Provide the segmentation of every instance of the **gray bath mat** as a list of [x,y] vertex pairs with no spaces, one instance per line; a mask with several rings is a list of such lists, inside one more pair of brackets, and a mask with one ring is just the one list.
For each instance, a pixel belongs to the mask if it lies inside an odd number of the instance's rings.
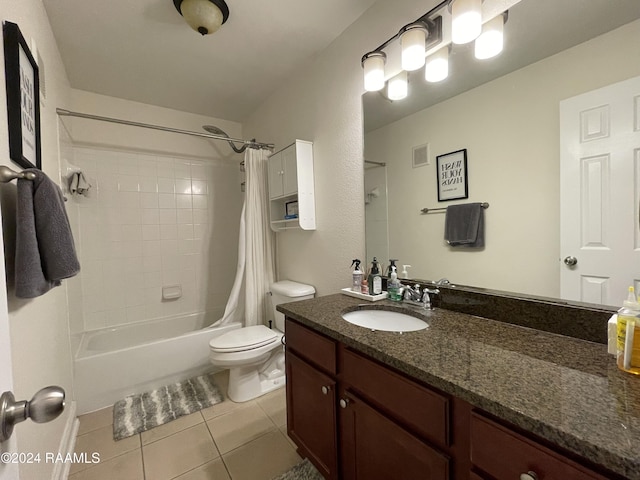
[[147,392],[127,397],[115,403],[113,409],[113,420],[114,440],[120,440],[195,412],[223,401],[223,395],[213,379],[213,374],[193,378]]
[[324,480],[324,478],[306,458],[305,460],[298,464],[290,470],[279,476],[271,480]]

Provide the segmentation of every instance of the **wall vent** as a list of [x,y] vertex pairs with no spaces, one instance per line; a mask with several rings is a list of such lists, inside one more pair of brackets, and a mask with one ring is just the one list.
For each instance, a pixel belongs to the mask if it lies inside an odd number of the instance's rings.
[[414,147],[413,148],[413,154],[412,158],[413,164],[412,164],[414,168],[419,167],[430,164],[429,157],[429,143]]

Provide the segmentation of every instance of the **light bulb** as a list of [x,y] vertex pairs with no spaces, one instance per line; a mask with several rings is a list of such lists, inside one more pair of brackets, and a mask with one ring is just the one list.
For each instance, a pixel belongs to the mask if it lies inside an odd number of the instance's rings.
[[401,60],[402,69],[408,71],[413,71],[422,67],[425,63],[425,46],[427,31],[423,24],[414,24],[407,27],[400,37],[401,49],[402,49]]
[[468,43],[476,39],[480,34],[482,30],[482,0],[454,0],[451,5],[452,21],[452,41],[456,44],[463,44]]
[[444,80],[448,75],[448,47],[445,47],[426,58],[425,73],[425,80],[432,83]]
[[366,91],[378,91],[384,88],[385,83],[384,72],[384,68],[386,56],[383,52],[370,52],[363,57],[362,64],[364,71],[364,87]]
[[501,14],[491,20],[484,25],[480,36],[475,41],[475,57],[478,59],[486,59],[491,58],[499,54],[503,49],[504,16]]
[[406,71],[403,71],[388,81],[388,85],[387,92],[387,97],[391,100],[401,100],[407,97],[408,91],[408,82],[407,77],[408,75]]

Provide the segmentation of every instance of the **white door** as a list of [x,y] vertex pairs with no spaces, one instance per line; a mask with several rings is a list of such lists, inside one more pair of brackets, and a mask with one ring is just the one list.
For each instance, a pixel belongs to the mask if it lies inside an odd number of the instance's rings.
[[640,175],[640,76],[565,100],[560,103],[561,193],[561,298],[608,305],[619,305],[626,297],[628,286],[635,285],[636,293],[640,293],[640,231],[639,227]]
[[[4,392],[13,390],[11,346],[10,337],[9,320],[6,291],[5,268],[4,260],[0,259],[0,394]],[[5,463],[0,460],[0,480],[17,480],[19,476],[17,463]],[[0,445],[0,452],[5,453],[5,452],[14,453],[17,451],[17,431],[14,429],[12,437],[7,441]],[[2,230],[0,227],[0,248],[3,244],[3,239]]]

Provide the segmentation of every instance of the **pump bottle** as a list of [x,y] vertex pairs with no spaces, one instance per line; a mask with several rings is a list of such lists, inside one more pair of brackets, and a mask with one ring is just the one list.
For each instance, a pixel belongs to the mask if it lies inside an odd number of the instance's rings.
[[391,265],[390,269],[391,269],[390,279],[387,285],[388,299],[392,301],[396,301],[400,302],[402,300],[402,296],[400,290],[400,283],[397,279],[396,267]]
[[618,311],[617,330],[617,364],[620,369],[629,373],[640,375],[640,305],[635,296],[634,287],[630,286],[628,293],[628,298],[623,303],[623,307]]
[[371,295],[379,295],[382,291],[382,278],[380,274],[379,265],[376,257],[374,257],[372,262],[371,271],[368,280],[369,289]]

